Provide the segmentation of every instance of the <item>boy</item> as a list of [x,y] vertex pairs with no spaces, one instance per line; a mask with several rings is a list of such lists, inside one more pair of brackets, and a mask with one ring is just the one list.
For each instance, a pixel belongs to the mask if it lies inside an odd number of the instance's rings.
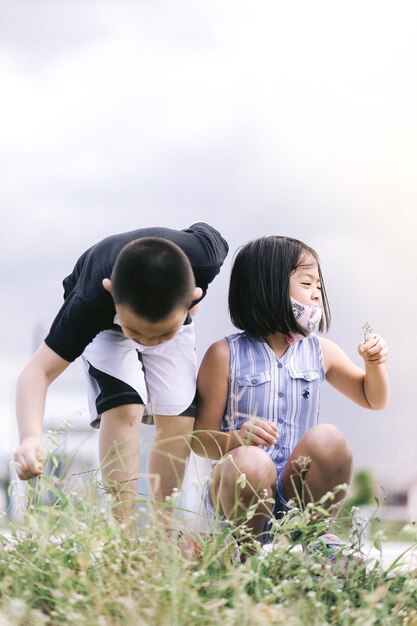
[[141,229],[109,237],[90,248],[79,258],[71,274],[64,279],[64,303],[44,341],[20,375],[17,387],[17,416],[21,443],[14,456],[19,478],[25,480],[43,473],[42,423],[48,386],[81,354],[87,375],[91,425],[99,429],[99,453],[104,484],[116,497],[114,513],[120,520],[128,521],[133,512],[139,461],[139,428],[148,400],[151,405],[155,427],[155,440],[150,454],[148,472],[157,479],[150,484],[152,498],[162,501],[181,483],[189,450],[188,439],[193,427],[195,414],[193,403],[195,393],[196,363],[193,316],[210,283],[218,273],[228,251],[228,245],[217,230],[204,222],[197,222],[185,230],[178,231],[159,227]]

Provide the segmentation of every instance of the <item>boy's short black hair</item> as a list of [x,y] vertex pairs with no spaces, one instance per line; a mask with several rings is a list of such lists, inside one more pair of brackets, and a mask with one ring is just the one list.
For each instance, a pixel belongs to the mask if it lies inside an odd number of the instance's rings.
[[293,314],[289,293],[289,283],[291,274],[302,265],[308,255],[312,255],[317,263],[321,286],[323,314],[319,327],[321,332],[329,328],[331,316],[317,253],[311,248],[299,240],[282,236],[268,236],[251,241],[240,248],[235,258],[231,274],[228,299],[231,321],[236,327],[261,337],[278,332],[288,336],[292,333],[299,333],[307,337],[308,333],[298,325]]
[[183,307],[187,310],[191,305],[195,281],[193,271],[189,260],[185,253],[174,243],[164,239],[155,237],[147,237],[133,240],[123,248],[117,258],[111,275],[112,293],[115,304],[120,304],[128,307],[136,314],[147,319],[152,322],[157,322],[165,318],[178,307]]

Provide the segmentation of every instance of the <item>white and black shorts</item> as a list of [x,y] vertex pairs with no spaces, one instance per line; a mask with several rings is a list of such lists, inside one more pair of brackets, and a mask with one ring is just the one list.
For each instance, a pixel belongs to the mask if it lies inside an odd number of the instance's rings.
[[142,346],[115,329],[100,332],[83,352],[83,360],[88,382],[88,399],[92,426],[98,429],[102,413],[110,409],[127,404],[145,404],[145,421],[151,421],[149,416],[153,414],[162,415],[186,415],[195,416],[195,396],[197,368],[194,322],[182,326],[179,332],[173,339],[155,346]]

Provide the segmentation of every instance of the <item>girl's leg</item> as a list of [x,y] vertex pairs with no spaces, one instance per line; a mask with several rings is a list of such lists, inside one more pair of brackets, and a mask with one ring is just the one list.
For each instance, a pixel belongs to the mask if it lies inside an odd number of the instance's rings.
[[[270,516],[273,504],[261,502],[255,507],[254,515],[248,521],[246,518],[247,510],[261,498],[275,498],[275,486],[277,478],[276,468],[270,458],[265,451],[257,447],[248,445],[233,449],[213,471],[213,480],[211,486],[211,499],[219,513],[238,524],[244,522],[252,537],[261,539],[264,529],[265,523]],[[241,474],[245,475],[243,480]]]
[[[284,469],[283,482],[284,496],[286,500],[294,498],[303,505],[309,502],[316,502],[326,493],[333,490],[337,486],[344,483],[350,484],[352,469],[352,454],[342,433],[334,426],[330,424],[319,424],[311,429],[302,437],[293,451]],[[332,504],[343,499],[345,494],[339,492],[335,497]]]

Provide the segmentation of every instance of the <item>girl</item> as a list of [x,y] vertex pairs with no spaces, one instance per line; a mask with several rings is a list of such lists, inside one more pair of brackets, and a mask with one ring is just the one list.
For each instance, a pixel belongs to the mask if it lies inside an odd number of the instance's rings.
[[[249,507],[255,506],[255,514],[246,524],[252,536],[261,540],[271,514],[279,516],[288,509],[288,500],[295,498],[304,504],[316,501],[340,484],[350,482],[352,466],[351,452],[341,432],[331,424],[318,424],[320,386],[324,378],[339,391],[362,407],[375,410],[385,408],[388,397],[388,380],[384,365],[388,352],[384,339],[374,334],[357,348],[364,362],[364,370],[356,366],[337,344],[314,333],[329,329],[330,313],[317,253],[299,240],[285,237],[271,236],[255,240],[242,247],[235,258],[230,280],[229,307],[232,323],[243,331],[216,342],[208,350],[201,365],[198,380],[199,405],[193,449],[200,456],[224,460],[214,466],[206,499],[208,509],[236,522],[245,518]],[[266,492],[275,503],[274,507],[258,500]]]

